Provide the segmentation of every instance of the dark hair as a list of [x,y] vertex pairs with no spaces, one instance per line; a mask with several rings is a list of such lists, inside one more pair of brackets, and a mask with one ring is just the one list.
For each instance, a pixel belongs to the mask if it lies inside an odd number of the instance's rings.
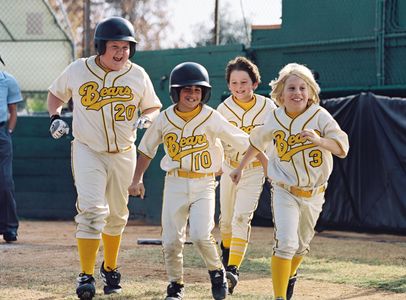
[[260,74],[258,68],[253,62],[248,59],[244,57],[239,56],[229,61],[226,67],[226,72],[225,77],[228,84],[229,82],[232,71],[238,70],[239,71],[243,71],[247,72],[253,83],[258,83],[258,85],[261,81],[261,79]]

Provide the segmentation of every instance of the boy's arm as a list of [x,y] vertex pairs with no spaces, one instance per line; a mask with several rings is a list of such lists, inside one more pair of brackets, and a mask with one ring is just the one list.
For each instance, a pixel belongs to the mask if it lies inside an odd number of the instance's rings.
[[133,196],[138,196],[142,199],[144,199],[145,191],[145,187],[143,183],[143,177],[145,172],[148,168],[152,159],[147,156],[144,154],[139,152],[139,154],[137,160],[136,168],[134,174],[132,182],[128,189],[129,194]]
[[346,153],[335,140],[328,138],[324,138],[319,136],[314,130],[310,129],[304,129],[301,133],[301,137],[305,138],[310,141],[316,145],[325,149],[329,151],[333,154],[339,157],[345,157]]
[[243,170],[247,165],[260,151],[251,145],[250,145],[239,165],[239,166],[230,173],[230,176],[232,180],[237,185],[242,175]]
[[264,154],[266,153],[260,152],[256,155],[256,157],[261,163],[262,164],[265,176],[266,178],[267,176],[267,171],[268,161],[268,157]]
[[135,127],[141,129],[148,128],[151,124],[154,119],[159,115],[160,111],[160,107],[151,107],[153,108],[149,108],[142,112],[142,114],[137,120],[135,124]]

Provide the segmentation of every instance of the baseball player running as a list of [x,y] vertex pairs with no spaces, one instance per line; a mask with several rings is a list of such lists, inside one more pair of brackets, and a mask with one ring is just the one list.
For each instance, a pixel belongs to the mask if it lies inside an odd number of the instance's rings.
[[174,104],[161,113],[143,136],[138,149],[139,155],[132,183],[129,189],[130,194],[144,198],[145,188],[143,182],[143,175],[157,151],[158,146],[162,143],[166,154],[161,162],[161,167],[166,173],[163,196],[162,219],[162,238],[166,271],[170,282],[167,288],[167,299],[182,299],[184,294],[183,263],[183,249],[186,236],[187,221],[189,221],[189,232],[191,240],[201,255],[209,271],[212,287],[212,295],[214,299],[225,299],[227,294],[227,283],[223,266],[218,253],[215,240],[211,234],[214,227],[215,197],[215,178],[214,173],[221,168],[223,156],[221,144],[217,140],[219,139],[232,146],[238,151],[242,152],[249,147],[248,135],[238,128],[230,124],[221,114],[204,104],[209,100],[211,89],[207,70],[199,64],[192,62],[187,62],[177,65],[172,71],[170,77],[170,95]]
[[332,171],[333,165],[332,153],[342,159],[347,155],[349,148],[348,138],[328,111],[318,105],[320,100],[318,96],[320,89],[309,69],[303,65],[292,63],[282,68],[277,79],[271,82],[272,89],[271,96],[280,106],[269,115],[264,125],[254,129],[250,136],[250,146],[240,164],[230,175],[233,181],[237,183],[241,180],[244,169],[252,157],[263,151],[270,143],[274,142],[273,151],[269,154],[268,175],[272,181],[273,189],[272,207],[273,211],[275,243],[273,248],[272,265],[272,279],[275,299],[290,299],[293,294],[293,288],[296,281],[297,271],[304,257],[309,251],[309,245],[315,233],[314,228],[322,208],[327,181]]
[[[266,169],[267,159],[262,153],[259,158],[265,163],[263,168],[260,160],[255,160],[248,164],[245,169],[239,185],[234,185],[229,176],[230,172],[238,166],[243,154],[235,149],[230,145],[223,143],[225,154],[225,161],[222,169],[223,173],[220,182],[220,203],[221,207],[220,224],[222,257],[223,263],[226,268],[226,274],[230,294],[232,294],[239,278],[239,269],[244,257],[248,244],[251,227],[251,221],[261,193],[264,181],[264,169]],[[257,66],[245,57],[237,57],[228,63],[226,70],[226,79],[231,95],[220,104],[217,109],[229,122],[249,134],[253,128],[263,124],[265,118],[276,106],[272,100],[263,96],[254,93],[260,82],[260,74]]]
[[[50,133],[56,139],[69,132],[69,127],[60,117],[62,106],[72,98],[74,107],[73,116],[72,169],[78,196],[76,206],[78,213],[75,218],[77,225],[76,235],[81,268],[81,272],[77,280],[77,296],[81,299],[92,299],[95,294],[95,280],[93,276],[96,258],[101,238],[103,242],[104,260],[100,268],[100,275],[103,280],[105,294],[117,293],[121,291],[120,280],[121,276],[117,268],[117,260],[121,239],[129,214],[127,207],[128,199],[128,189],[136,164],[136,150],[134,145],[137,127],[143,127],[159,114],[161,105],[149,77],[143,69],[128,60],[134,55],[136,44],[134,29],[131,23],[123,18],[111,17],[100,22],[95,29],[95,45],[98,55],[77,60],[68,66],[49,88],[48,101],[48,109],[51,116]],[[143,115],[137,119],[139,110]]]

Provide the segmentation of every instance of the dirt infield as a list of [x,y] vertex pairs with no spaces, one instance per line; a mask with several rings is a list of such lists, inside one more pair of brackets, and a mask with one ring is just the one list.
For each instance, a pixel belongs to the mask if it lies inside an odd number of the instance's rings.
[[[48,299],[75,299],[75,278],[79,270],[79,266],[74,235],[75,227],[74,222],[46,222],[24,221],[20,224],[18,243],[11,244],[0,242],[0,299]],[[120,296],[107,297],[101,294],[101,283],[97,274],[96,277],[98,289],[96,299],[163,299],[167,283],[160,247],[159,245],[138,245],[136,240],[144,238],[160,238],[160,227],[144,226],[129,224],[124,234],[119,264],[123,279],[123,288],[128,291]],[[346,234],[338,232],[325,232],[316,235],[312,244],[316,257],[326,251],[326,255],[339,256],[341,252],[340,247],[346,243],[352,245],[365,243],[365,249],[373,249],[373,255],[380,255],[387,259],[392,259],[405,263],[406,237],[384,235]],[[356,285],[312,279],[310,270],[299,279],[295,291],[295,299],[327,299],[331,300],[354,299],[406,299],[406,293],[396,293],[374,288],[363,288]],[[248,299],[254,295],[256,299],[272,299],[272,287],[270,274],[265,270],[260,274],[249,272],[243,273],[236,293],[229,299]],[[205,289],[209,290],[207,272],[199,259],[191,262],[185,253],[185,280],[194,292],[184,299],[207,299]],[[252,231],[250,247],[264,248],[264,259],[270,255],[272,228],[254,227]],[[194,251],[191,246],[186,245],[185,252]],[[392,254],[388,249],[392,249],[391,245],[397,245]],[[97,267],[102,262],[100,254],[97,261]],[[354,257],[366,255],[357,251]],[[334,243],[327,247],[325,243]],[[215,237],[219,236],[216,228]],[[337,254],[332,253],[336,248]],[[330,276],[335,276],[334,271]]]

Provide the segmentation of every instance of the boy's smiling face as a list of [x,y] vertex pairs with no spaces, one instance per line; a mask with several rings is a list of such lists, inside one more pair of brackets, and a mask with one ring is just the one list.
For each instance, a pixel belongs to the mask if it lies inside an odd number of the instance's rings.
[[192,111],[201,103],[202,97],[202,87],[193,85],[194,86],[188,86],[182,87],[179,93],[179,101],[177,104],[177,109],[182,112],[188,112]]

